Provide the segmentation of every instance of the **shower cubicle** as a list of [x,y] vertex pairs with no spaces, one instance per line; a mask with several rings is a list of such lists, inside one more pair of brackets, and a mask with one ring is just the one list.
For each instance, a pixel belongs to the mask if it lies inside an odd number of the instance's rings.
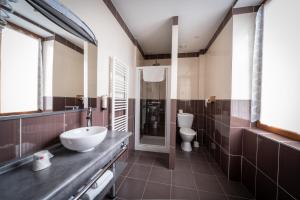
[[136,72],[136,95],[135,124],[135,150],[141,150],[159,152],[168,152],[169,145],[170,119],[170,93],[169,89],[170,79],[170,66],[146,66],[142,67],[137,67]]

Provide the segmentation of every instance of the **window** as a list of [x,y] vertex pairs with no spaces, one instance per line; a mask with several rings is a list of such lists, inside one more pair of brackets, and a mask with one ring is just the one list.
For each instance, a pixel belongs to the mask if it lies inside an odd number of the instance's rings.
[[300,15],[299,11],[300,7],[300,3],[294,3],[288,4],[284,1],[273,1],[265,5],[264,24],[263,60],[262,85],[261,114],[260,122],[263,124],[293,132],[299,135],[300,133],[300,120],[299,116],[300,110],[300,61],[299,57],[300,49],[300,30],[298,25],[295,25],[295,19],[299,19]]
[[6,27],[2,30],[1,37],[1,62],[0,67],[1,71],[0,90],[1,103],[0,112],[3,113],[38,111],[38,67],[39,45],[39,40],[23,33]]

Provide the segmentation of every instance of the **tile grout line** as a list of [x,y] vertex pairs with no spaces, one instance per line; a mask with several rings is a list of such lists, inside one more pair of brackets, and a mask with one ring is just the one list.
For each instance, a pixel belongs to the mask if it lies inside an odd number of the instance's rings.
[[226,192],[225,191],[225,190],[222,185],[219,179],[215,174],[214,176],[216,179],[219,185],[220,186],[223,193],[227,200],[229,200]]
[[22,155],[22,118],[20,118],[19,123],[19,156],[21,159]]
[[155,159],[154,159],[151,164],[150,170],[148,175],[145,181],[145,185],[143,191],[141,200],[142,199],[144,198],[144,194],[148,185],[149,179],[152,172],[152,170],[154,163]]

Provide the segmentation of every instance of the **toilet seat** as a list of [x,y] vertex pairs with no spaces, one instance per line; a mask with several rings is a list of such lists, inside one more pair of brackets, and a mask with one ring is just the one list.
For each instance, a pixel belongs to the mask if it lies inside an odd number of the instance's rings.
[[187,135],[194,136],[196,135],[196,131],[192,130],[194,129],[188,128],[180,128],[179,132],[180,130],[180,133]]

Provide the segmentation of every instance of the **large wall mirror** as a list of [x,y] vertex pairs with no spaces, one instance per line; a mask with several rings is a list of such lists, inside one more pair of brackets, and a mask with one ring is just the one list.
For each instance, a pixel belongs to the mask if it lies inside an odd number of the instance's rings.
[[6,115],[35,112],[56,111],[79,109],[90,107],[96,107],[97,85],[97,46],[82,39],[65,30],[51,21],[35,9],[24,0],[21,0],[16,3],[11,4],[15,13],[9,13],[9,17],[7,20],[7,25],[3,27],[0,34],[0,115]]

